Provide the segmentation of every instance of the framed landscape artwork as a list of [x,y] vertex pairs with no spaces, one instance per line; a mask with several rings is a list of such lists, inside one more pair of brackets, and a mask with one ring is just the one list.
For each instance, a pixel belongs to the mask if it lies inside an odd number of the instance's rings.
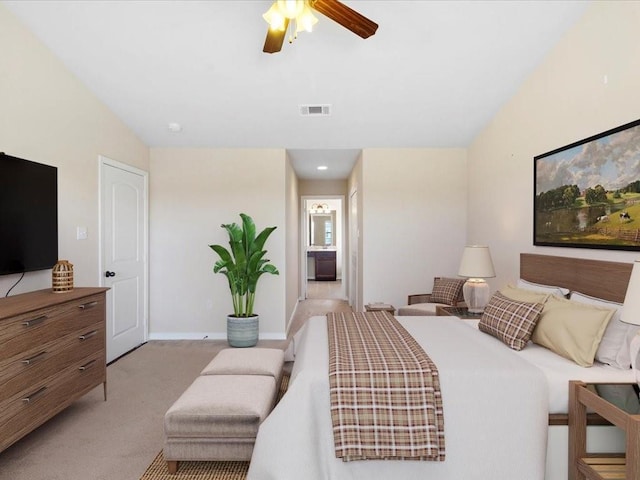
[[534,157],[534,245],[623,250],[640,250],[640,120],[633,122],[538,156]]

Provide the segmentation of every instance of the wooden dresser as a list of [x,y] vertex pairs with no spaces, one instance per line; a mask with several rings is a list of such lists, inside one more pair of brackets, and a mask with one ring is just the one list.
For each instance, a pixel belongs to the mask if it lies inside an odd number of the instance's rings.
[[56,293],[49,289],[37,291],[0,299],[0,452],[65,408],[102,382],[106,401],[106,364],[105,297],[106,288],[77,288],[70,292]]

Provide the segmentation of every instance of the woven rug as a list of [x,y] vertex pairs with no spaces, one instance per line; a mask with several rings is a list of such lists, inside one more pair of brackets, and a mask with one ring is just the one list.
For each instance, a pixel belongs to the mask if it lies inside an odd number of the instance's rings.
[[[166,463],[161,450],[143,475],[140,480],[245,480],[249,466],[249,462],[245,461],[217,461],[213,462],[197,461],[180,461],[177,474],[169,474]],[[279,401],[287,390],[289,379],[289,375],[285,374],[282,379],[277,401]]]
[[176,474],[169,474],[167,468],[162,452],[160,452],[141,478],[141,480],[245,480],[249,466],[249,462],[235,461],[219,461],[215,462],[193,461],[182,461]]

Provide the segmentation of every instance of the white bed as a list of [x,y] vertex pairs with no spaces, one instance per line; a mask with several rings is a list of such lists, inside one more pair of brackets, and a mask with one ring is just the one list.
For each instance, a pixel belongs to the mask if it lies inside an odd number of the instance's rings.
[[[249,480],[286,480],[293,479],[318,480],[415,478],[444,480],[463,479],[494,480],[529,479],[562,480],[567,478],[567,426],[562,424],[567,412],[568,380],[635,382],[635,373],[632,369],[623,370],[596,364],[589,368],[580,367],[542,347],[530,343],[520,352],[513,351],[498,340],[476,329],[476,323],[451,317],[396,317],[438,366],[444,408],[446,453],[445,462],[381,460],[345,462],[335,457],[329,398],[327,335],[326,317],[313,317],[296,338],[296,357],[288,391],[276,408],[261,426],[256,442],[248,476]],[[544,256],[524,254],[521,258],[521,277],[551,285],[550,276],[562,279],[554,285],[564,285],[590,295],[596,295],[593,284],[606,285],[602,298],[622,302],[630,272],[625,264]],[[613,427],[591,426],[588,435],[588,451],[624,452],[624,439]]]
[[[541,371],[512,355],[504,346],[453,317],[399,317],[401,324],[412,334],[438,366],[444,406],[446,453],[446,460],[442,462],[381,460],[348,462],[335,458],[331,418],[329,411],[329,391],[326,317],[313,317],[306,324],[296,347],[296,358],[287,393],[261,426],[255,446],[248,477],[255,480],[331,479],[436,478],[440,480],[452,479],[504,479],[539,480],[544,478],[548,411],[546,383]],[[495,449],[496,440],[509,437],[509,444]],[[457,352],[451,356],[451,337],[456,338]],[[522,411],[533,412],[524,417]]]
[[[581,367],[569,360],[553,353],[543,347],[530,342],[527,347],[520,351],[509,350],[510,353],[521,358],[542,370],[547,381],[548,391],[548,408],[549,414],[568,414],[568,380],[579,380],[596,383],[600,382],[604,383],[609,382],[616,383],[635,382],[635,375],[632,369],[623,370],[595,362],[593,366],[588,368]],[[477,330],[478,320],[464,320],[464,324]],[[492,338],[493,342],[500,342]]]

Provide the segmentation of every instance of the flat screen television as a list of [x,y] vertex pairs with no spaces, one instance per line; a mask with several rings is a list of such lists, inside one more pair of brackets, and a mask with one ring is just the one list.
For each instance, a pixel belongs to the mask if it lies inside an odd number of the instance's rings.
[[57,261],[58,251],[57,175],[57,168],[27,160],[0,153],[0,275],[19,273],[52,268]]

